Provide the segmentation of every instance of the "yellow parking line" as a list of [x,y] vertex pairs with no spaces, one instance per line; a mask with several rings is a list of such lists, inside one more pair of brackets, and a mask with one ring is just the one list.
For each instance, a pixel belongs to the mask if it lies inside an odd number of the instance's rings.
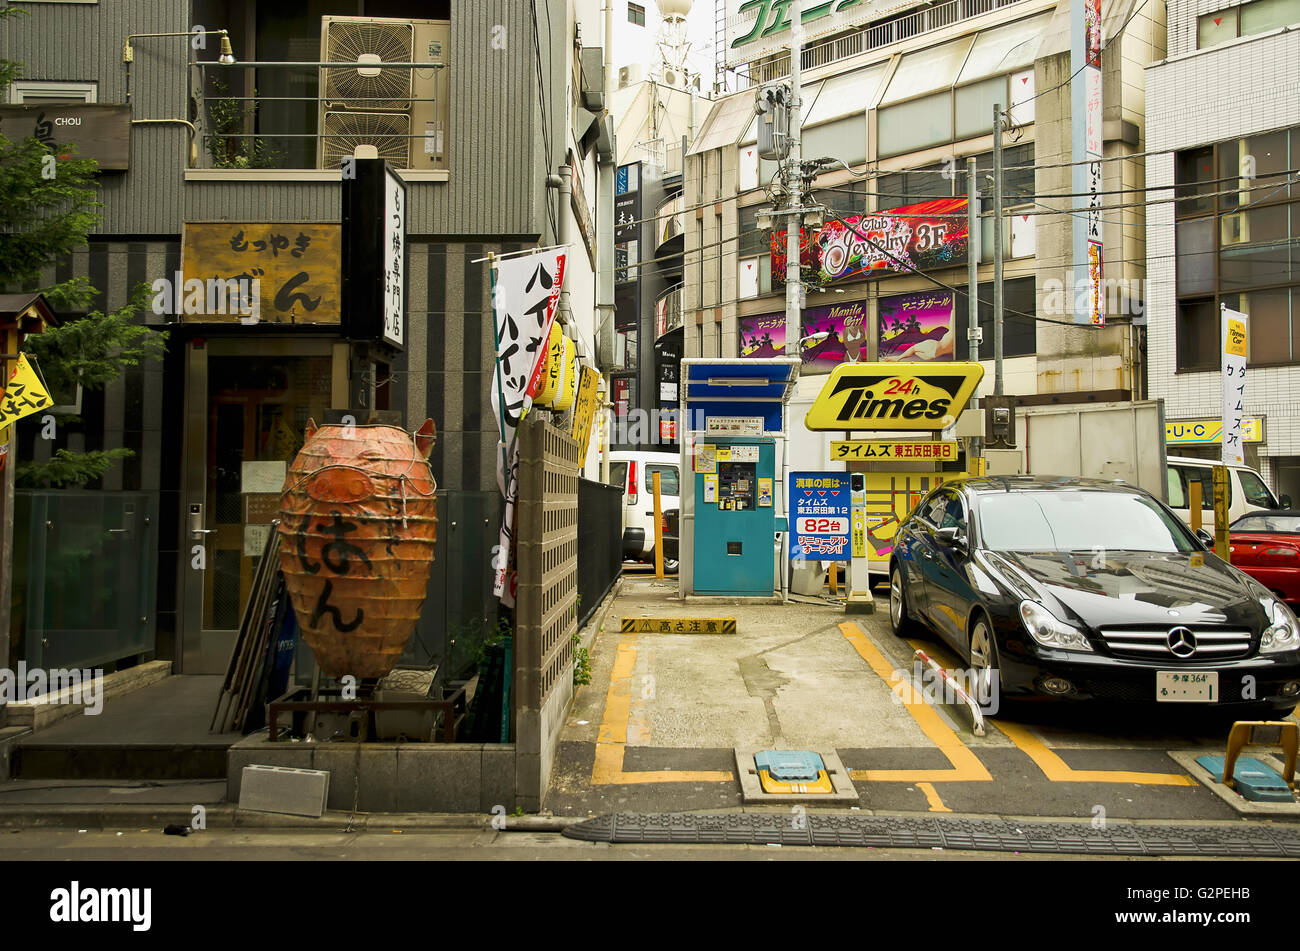
[[[908,712],[925,734],[939,749],[951,764],[951,769],[905,770],[850,770],[850,777],[855,780],[882,782],[975,782],[992,781],[992,777],[977,756],[963,744],[958,736],[923,698],[919,691],[905,690],[898,694]],[[878,676],[888,685],[895,671],[890,663],[854,622],[845,622],[838,625],[843,635]]]
[[[1027,728],[1000,719],[988,721],[1010,738],[1015,745],[1028,755],[1051,782],[1093,782],[1175,786],[1197,786],[1197,781],[1192,777],[1181,774],[1155,773],[1130,771],[1092,770],[1077,770],[1070,767],[1035,734]],[[909,640],[914,649],[923,649],[943,665],[956,667],[959,663],[945,647]]]
[[930,806],[929,812],[952,812],[952,810],[945,805],[935,790],[932,784],[928,782],[918,782],[916,785],[924,794]]
[[1197,780],[1185,774],[1151,773],[1147,772],[1098,770],[1077,770],[1070,767],[1037,736],[1025,727],[997,720],[994,725],[1011,739],[1016,746],[1028,755],[1050,781],[1059,782],[1128,783],[1143,785],[1176,786],[1198,786]]
[[[623,768],[624,756],[628,743],[632,680],[636,657],[635,636],[626,636],[619,645],[611,675],[602,722],[599,728],[591,781],[593,785],[681,782],[734,782],[734,774],[729,771],[700,771],[674,770],[625,772]],[[638,736],[648,736],[648,727],[639,724]]]

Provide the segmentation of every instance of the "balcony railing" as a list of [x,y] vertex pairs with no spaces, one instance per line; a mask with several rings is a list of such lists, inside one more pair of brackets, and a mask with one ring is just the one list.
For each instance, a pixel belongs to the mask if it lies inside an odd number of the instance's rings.
[[[370,145],[396,169],[447,170],[448,103],[437,97],[444,63],[381,63],[381,69],[419,69],[409,89],[362,95],[325,95],[327,70],[358,70],[356,63],[263,61],[228,64],[196,62],[199,152],[195,167],[210,169],[336,169],[361,146]],[[261,95],[269,86],[276,93],[306,86],[308,90],[304,95]],[[254,94],[241,96],[231,90],[238,83]],[[246,72],[255,70],[255,79],[243,82]]]
[[685,230],[685,203],[683,195],[679,194],[661,204],[658,210],[656,220],[656,255],[658,256],[661,248],[674,238],[682,236]]
[[[1019,0],[949,0],[857,31],[804,47],[801,58],[801,68],[806,71],[950,26],[956,23],[1023,1]],[[763,85],[789,75],[789,51],[750,63],[737,69],[737,75],[748,79],[749,85]]]
[[655,339],[682,326],[685,309],[685,295],[684,284],[676,284],[658,297],[655,306]]

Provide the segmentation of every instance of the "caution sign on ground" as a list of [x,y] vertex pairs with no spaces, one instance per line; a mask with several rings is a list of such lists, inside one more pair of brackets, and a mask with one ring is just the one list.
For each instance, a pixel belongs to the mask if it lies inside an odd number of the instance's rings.
[[735,618],[640,618],[622,617],[621,633],[733,634],[737,633],[737,623]]

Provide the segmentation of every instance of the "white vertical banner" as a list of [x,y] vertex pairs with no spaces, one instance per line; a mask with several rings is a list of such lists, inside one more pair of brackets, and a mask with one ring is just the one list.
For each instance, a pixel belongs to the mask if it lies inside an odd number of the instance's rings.
[[530,409],[541,382],[547,340],[557,310],[565,269],[565,252],[558,248],[494,261],[492,300],[496,348],[496,363],[491,395],[492,406],[499,423],[497,478],[505,503],[499,543],[493,557],[494,594],[508,606],[514,606],[514,511],[517,494],[518,454],[516,428]]
[[1221,321],[1223,410],[1222,437],[1222,461],[1224,465],[1245,465],[1243,437],[1244,402],[1248,348],[1248,316],[1229,309],[1223,304]]

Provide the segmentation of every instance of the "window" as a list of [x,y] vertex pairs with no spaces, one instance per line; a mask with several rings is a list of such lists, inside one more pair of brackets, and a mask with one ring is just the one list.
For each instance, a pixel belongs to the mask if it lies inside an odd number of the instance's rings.
[[955,493],[947,504],[939,528],[957,528],[960,534],[966,534],[967,523],[964,505],[960,496]]
[[[1176,466],[1171,466],[1169,471],[1177,473],[1182,482],[1183,496],[1184,500],[1183,507],[1188,506],[1190,497],[1190,485],[1195,482],[1201,484],[1202,510],[1209,511],[1213,509],[1213,480],[1212,469],[1208,467]],[[1228,479],[1229,504],[1231,504],[1232,479]]]
[[921,506],[919,513],[921,519],[932,526],[937,527],[941,522],[947,506],[948,496],[942,491],[938,491]]
[[878,150],[881,157],[901,154],[951,142],[953,138],[952,96],[947,92],[878,110]]
[[629,2],[628,7],[628,21],[635,25],[644,27],[646,24],[645,7],[637,4]]
[[611,462],[609,468],[609,484],[621,487],[626,491],[627,462]]
[[[1036,334],[1036,323],[1031,317],[1036,313],[1035,278],[1029,277],[1003,281],[1004,297],[1003,346],[1004,357],[1028,356],[1037,353]],[[979,284],[978,299],[979,325],[983,332],[983,342],[981,346],[981,359],[991,359],[994,333],[993,304],[993,282],[983,282]],[[954,321],[959,359],[967,359],[968,298],[964,288],[958,288],[954,308]]]
[[1197,23],[1197,49],[1209,48],[1239,37],[1254,35],[1283,27],[1300,21],[1300,0],[1255,0],[1240,6],[1199,16]]
[[1278,503],[1268,488],[1255,472],[1244,470],[1238,470],[1238,475],[1245,500],[1251,505],[1268,508],[1278,508]]
[[646,465],[645,470],[645,484],[648,491],[653,492],[653,477],[656,472],[660,474],[660,490],[661,496],[679,496],[679,484],[678,471],[675,466],[661,465]]
[[1254,365],[1277,365],[1300,362],[1300,186],[1291,185],[1286,174],[1300,158],[1300,126],[1241,138],[1178,153],[1175,160],[1176,221],[1175,226],[1176,286],[1178,302],[1176,359],[1178,370],[1209,370],[1219,366],[1219,316],[1224,305],[1251,317],[1250,362]]
[[1187,501],[1182,482],[1178,472],[1170,466],[1167,470],[1167,488],[1168,504],[1175,509],[1187,507]]
[[15,80],[10,87],[10,99],[13,104],[30,104],[82,102],[93,103],[97,101],[97,84],[92,82],[69,82],[47,81]]

